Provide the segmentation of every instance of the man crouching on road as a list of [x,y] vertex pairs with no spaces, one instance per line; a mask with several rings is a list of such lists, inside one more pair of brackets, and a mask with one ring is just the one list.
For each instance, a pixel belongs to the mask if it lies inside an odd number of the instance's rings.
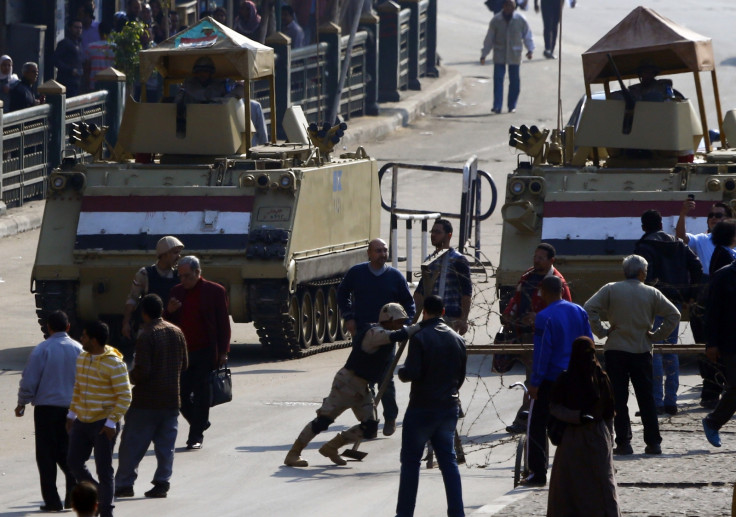
[[425,444],[431,442],[438,460],[445,487],[449,517],[464,517],[461,483],[454,446],[454,436],[459,414],[459,390],[465,380],[467,351],[463,339],[440,319],[444,312],[443,301],[438,295],[431,295],[424,299],[422,329],[411,338],[406,362],[398,373],[400,381],[411,382],[410,401],[403,421],[400,482],[396,515],[400,517],[410,517],[414,515],[421,459]]
[[382,307],[379,313],[379,324],[371,326],[364,332],[360,332],[353,338],[352,350],[344,367],[339,370],[335,376],[330,393],[317,412],[317,417],[305,426],[285,458],[284,465],[296,467],[306,467],[309,463],[299,455],[316,435],[328,428],[338,416],[348,409],[352,410],[361,423],[352,427],[348,430],[340,433],[321,447],[318,452],[338,465],[345,465],[346,461],[340,456],[339,448],[355,442],[360,439],[371,439],[376,437],[378,423],[372,394],[369,388],[369,384],[380,382],[383,374],[391,362],[394,342],[406,340],[420,329],[419,324],[408,327],[403,327],[409,317],[401,304],[389,303]]

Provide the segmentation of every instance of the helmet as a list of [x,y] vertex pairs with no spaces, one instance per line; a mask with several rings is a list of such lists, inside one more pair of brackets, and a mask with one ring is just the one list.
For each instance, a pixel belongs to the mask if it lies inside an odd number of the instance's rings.
[[165,236],[160,239],[157,243],[156,248],[156,253],[158,257],[166,253],[175,248],[183,248],[184,244],[180,240],[173,236]]
[[395,320],[404,320],[408,319],[408,315],[404,309],[400,304],[396,303],[388,303],[381,308],[379,315],[379,322],[383,322]]
[[215,67],[214,63],[211,58],[207,56],[204,56],[197,59],[194,64],[193,68],[193,72],[204,71],[208,71],[211,73],[215,73]]

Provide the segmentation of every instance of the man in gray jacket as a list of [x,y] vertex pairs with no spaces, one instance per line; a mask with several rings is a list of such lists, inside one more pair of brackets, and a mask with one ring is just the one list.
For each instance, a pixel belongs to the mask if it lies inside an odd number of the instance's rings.
[[[672,331],[680,320],[680,312],[660,291],[643,283],[646,278],[648,263],[642,256],[630,255],[623,259],[623,269],[626,280],[606,284],[585,303],[584,307],[588,314],[592,330],[598,338],[606,337],[605,352],[606,368],[613,387],[616,413],[614,421],[616,447],[613,454],[628,455],[633,453],[631,442],[632,434],[628,409],[628,378],[632,383],[639,407],[644,430],[645,454],[661,454],[661,440],[652,388],[652,343],[660,341]],[[659,316],[664,320],[655,332],[651,331],[655,316]],[[607,314],[610,327],[605,329],[601,323],[601,314]]]
[[492,113],[501,114],[503,102],[503,88],[506,68],[508,65],[509,75],[508,110],[514,113],[520,91],[520,77],[519,72],[522,54],[522,41],[527,50],[526,58],[532,59],[534,47],[531,31],[525,17],[516,11],[516,4],[514,0],[505,0],[502,11],[494,16],[491,21],[485,38],[480,60],[481,65],[485,64],[486,57],[493,49],[494,77],[494,97]]

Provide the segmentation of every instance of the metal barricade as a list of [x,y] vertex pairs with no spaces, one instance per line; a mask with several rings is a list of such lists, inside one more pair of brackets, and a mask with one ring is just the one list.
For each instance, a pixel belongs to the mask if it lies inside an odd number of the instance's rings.
[[2,200],[9,208],[22,206],[26,200],[45,197],[46,172],[48,159],[49,126],[48,121],[51,106],[41,105],[13,112],[3,116],[3,155],[2,172],[0,176]]
[[392,266],[398,270],[398,221],[403,220],[406,224],[406,275],[407,283],[413,285],[413,255],[412,251],[413,233],[413,221],[421,221],[421,257],[428,257],[427,237],[428,231],[428,226],[427,222],[439,218],[441,214],[437,213],[413,214],[408,214],[392,213],[391,218],[391,230],[390,241]]
[[428,18],[429,0],[424,0],[419,3],[419,34],[418,57],[418,77],[424,77],[427,75],[427,40]]
[[[457,168],[429,165],[422,165],[390,162],[384,165],[379,171],[379,186],[387,170],[392,172],[391,204],[389,205],[381,198],[381,207],[392,215],[392,223],[394,215],[414,215],[431,214],[460,221],[458,236],[458,251],[463,252],[473,236],[473,246],[475,250],[475,257],[479,260],[481,246],[480,223],[491,216],[497,204],[497,190],[494,181],[488,173],[477,168],[477,157],[473,156],[466,161],[463,168]],[[397,197],[399,170],[408,170],[462,174],[463,178],[460,205],[460,213],[454,213],[443,211],[411,209],[398,207]],[[488,210],[484,213],[481,212],[481,188],[483,180],[487,181],[491,191],[491,198]],[[390,251],[392,258],[396,253],[393,247]]]
[[402,9],[398,17],[399,23],[399,32],[400,36],[399,51],[399,74],[398,85],[400,90],[408,89],[409,83],[409,43],[410,23],[411,13],[409,9]]

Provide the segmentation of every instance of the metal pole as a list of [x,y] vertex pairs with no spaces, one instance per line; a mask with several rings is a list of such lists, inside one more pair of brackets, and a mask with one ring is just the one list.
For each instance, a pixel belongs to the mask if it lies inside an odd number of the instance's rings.
[[407,283],[410,284],[412,283],[413,272],[412,267],[413,267],[412,252],[412,233],[413,217],[411,217],[406,220],[406,246],[407,262],[406,273]]
[[396,212],[397,200],[398,176],[398,166],[393,164],[392,169],[391,200],[391,244],[390,254],[392,261],[392,266],[397,269],[398,266],[398,248]]
[[421,260],[424,261],[428,255],[427,236],[427,230],[428,226],[427,222],[429,217],[422,217],[421,230],[422,234],[421,239]]
[[[360,18],[362,13],[362,9],[355,8],[354,17],[352,21],[351,30],[348,41],[344,60],[342,64],[338,85],[328,117],[327,121],[331,124],[335,123],[338,115],[342,91],[344,87],[352,55],[352,51],[356,32],[358,27]],[[363,3],[364,0],[352,0],[353,4]],[[338,56],[341,54],[338,51]],[[339,45],[339,37],[338,42]]]

